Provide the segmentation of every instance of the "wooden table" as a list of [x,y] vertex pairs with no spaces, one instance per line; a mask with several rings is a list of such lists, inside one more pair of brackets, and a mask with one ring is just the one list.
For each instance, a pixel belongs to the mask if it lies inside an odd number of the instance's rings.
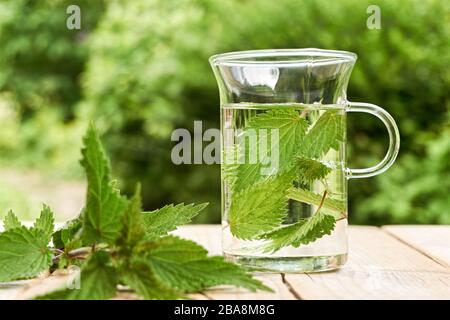
[[[345,267],[337,271],[312,274],[269,274],[256,276],[273,289],[275,293],[259,292],[253,293],[246,290],[227,287],[221,287],[191,296],[195,299],[223,299],[227,300],[242,299],[450,299],[450,226],[385,226],[380,228],[367,226],[351,226],[349,230],[350,244],[349,259]],[[220,233],[220,225],[192,225],[183,227],[176,231],[178,235],[196,241],[204,246],[214,255],[221,254]],[[0,299],[27,298],[35,291],[58,282],[56,276],[20,283],[16,286],[0,287]],[[122,299],[130,296],[121,296]]]

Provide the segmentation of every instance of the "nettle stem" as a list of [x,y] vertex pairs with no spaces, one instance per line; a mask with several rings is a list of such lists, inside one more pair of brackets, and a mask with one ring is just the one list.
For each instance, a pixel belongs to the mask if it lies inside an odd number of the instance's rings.
[[[322,196],[321,201],[314,215],[318,213],[320,211],[323,206],[325,200],[328,193],[328,192],[329,191],[325,190]],[[347,215],[345,213],[341,212],[341,216],[340,218],[335,220],[337,222],[343,220],[347,218]]]
[[92,252],[92,249],[89,247],[81,247],[83,248],[79,248],[69,251],[70,252],[65,252],[59,249],[55,249],[55,253],[56,252],[60,253],[53,258],[53,263],[58,263],[62,256],[65,254],[68,258],[73,259],[85,259],[88,254]]
[[314,214],[314,215],[318,213],[321,209],[324,203],[326,196],[328,192],[326,189],[325,190],[322,196],[321,200],[317,209],[315,213]]
[[68,252],[68,254],[67,252],[68,257],[73,258],[78,258],[82,256],[84,256],[92,252],[92,248],[88,247],[81,247],[83,248],[78,248]]

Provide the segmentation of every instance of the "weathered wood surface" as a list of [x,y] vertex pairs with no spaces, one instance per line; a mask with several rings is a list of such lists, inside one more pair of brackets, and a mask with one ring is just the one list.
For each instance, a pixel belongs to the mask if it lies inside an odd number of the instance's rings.
[[437,226],[419,225],[415,226],[405,225],[400,225],[396,226],[386,226],[382,229],[396,238],[446,267],[450,267],[450,226]]
[[[246,290],[229,287],[219,287],[191,296],[195,299],[224,299],[228,300],[239,299],[450,299],[450,226],[385,226],[381,228],[364,226],[351,226],[349,230],[350,244],[349,259],[346,265],[338,271],[312,274],[278,274],[258,275],[256,276],[273,289],[274,293],[259,292],[253,293]],[[0,299],[26,299],[47,288],[55,286],[67,280],[67,275],[56,274],[49,277],[44,275],[39,279],[18,282],[8,285],[0,285]],[[212,255],[221,254],[221,244],[220,225],[192,225],[180,228],[175,234],[195,241],[206,247]],[[136,296],[124,292],[117,297],[130,300]]]
[[286,275],[286,279],[296,291],[302,299],[450,299],[450,269],[437,263],[410,246],[403,243],[378,228],[372,227],[353,227],[350,231],[350,244],[349,259],[345,267],[338,271],[315,274],[293,275]]

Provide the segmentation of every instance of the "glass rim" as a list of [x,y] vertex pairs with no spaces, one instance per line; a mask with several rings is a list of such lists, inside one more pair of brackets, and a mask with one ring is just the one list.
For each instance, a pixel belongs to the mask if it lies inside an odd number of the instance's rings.
[[[311,59],[305,59],[305,57],[320,58],[322,59],[312,62],[317,63],[323,63],[332,64],[349,62],[354,63],[357,59],[357,55],[353,52],[338,50],[332,50],[312,48],[303,48],[301,49],[272,49],[254,50],[227,52],[214,55],[209,58],[209,61],[212,66],[228,65],[229,66],[271,66],[275,65],[280,66],[288,66],[303,65],[311,63]],[[253,59],[258,59],[259,58],[266,58],[262,60],[250,60]],[[288,59],[283,60],[283,58],[290,58]]]

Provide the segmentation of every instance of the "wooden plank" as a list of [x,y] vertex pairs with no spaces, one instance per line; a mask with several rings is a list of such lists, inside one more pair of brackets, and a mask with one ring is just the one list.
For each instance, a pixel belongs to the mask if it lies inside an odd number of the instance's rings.
[[206,296],[213,300],[283,300],[293,300],[297,298],[290,292],[288,288],[283,282],[280,274],[266,274],[264,275],[256,275],[255,277],[274,290],[274,292],[268,292],[262,291],[254,292],[244,289],[225,286],[217,287],[204,292]]
[[[298,297],[305,299],[450,299],[450,273],[445,247],[448,243],[448,227],[429,227],[425,231],[419,226],[407,227],[387,226],[383,230],[373,227],[350,227],[350,248],[349,261],[346,266],[337,272],[330,272],[315,274],[289,274],[285,276],[286,283],[283,283],[281,276],[277,274],[257,275],[263,282],[274,289],[276,293],[251,292],[247,290],[228,287],[220,287],[192,296],[193,299],[294,299]],[[192,225],[182,227],[174,233],[180,236],[197,242],[204,246],[214,255],[221,255],[221,227],[217,225]],[[45,279],[39,279],[8,285],[3,284],[0,288],[0,299],[23,299],[32,297],[40,289],[58,285],[67,280],[57,274]],[[137,297],[127,292],[121,292],[117,298],[122,299],[133,299]],[[439,264],[428,257],[430,257],[442,264]],[[395,235],[400,241],[389,234]]]
[[19,294],[19,293],[23,288],[25,286],[29,284],[32,280],[21,280],[17,281],[4,283],[0,283],[0,300],[13,300],[15,296]]
[[185,239],[189,239],[198,243],[205,247],[208,251],[210,255],[222,255],[221,232],[221,225],[187,225],[180,227],[172,233]]
[[383,226],[382,229],[401,241],[421,252],[425,255],[431,258],[442,265],[450,268],[450,226],[448,225],[437,226],[427,225],[391,225],[389,226]]
[[53,274],[43,277],[36,279],[31,280],[28,284],[23,287],[11,298],[17,300],[25,300],[32,299],[45,294],[52,291],[62,289],[68,286],[74,284],[74,280],[78,273],[73,270],[56,270]]
[[[273,289],[274,293],[266,292],[250,292],[249,290],[225,286],[218,287],[204,292],[207,297],[214,300],[224,300],[247,299],[268,300],[270,299],[277,300],[281,299],[286,300],[295,299],[295,296],[290,292],[288,287],[282,282],[281,274],[269,274],[265,275],[256,275],[255,277]],[[179,229],[173,233],[186,239],[192,240],[204,246],[208,250],[211,255],[222,255],[221,240],[221,226],[217,225],[188,225],[179,228]]]
[[[30,280],[17,287],[14,292],[11,291],[6,297],[7,299],[24,300],[32,299],[48,292],[61,289],[74,284],[74,280],[77,275],[77,273],[64,270],[57,270],[52,275],[38,279]],[[119,287],[119,291],[117,295],[113,300],[135,300],[140,299],[139,296],[134,293]],[[199,293],[197,294],[190,294],[188,298],[195,300],[204,300],[209,298],[203,294]]]
[[349,261],[340,271],[311,274],[286,274],[286,281],[297,293],[303,299],[450,299],[450,271],[422,254],[375,227],[354,227],[349,228],[350,242]]

